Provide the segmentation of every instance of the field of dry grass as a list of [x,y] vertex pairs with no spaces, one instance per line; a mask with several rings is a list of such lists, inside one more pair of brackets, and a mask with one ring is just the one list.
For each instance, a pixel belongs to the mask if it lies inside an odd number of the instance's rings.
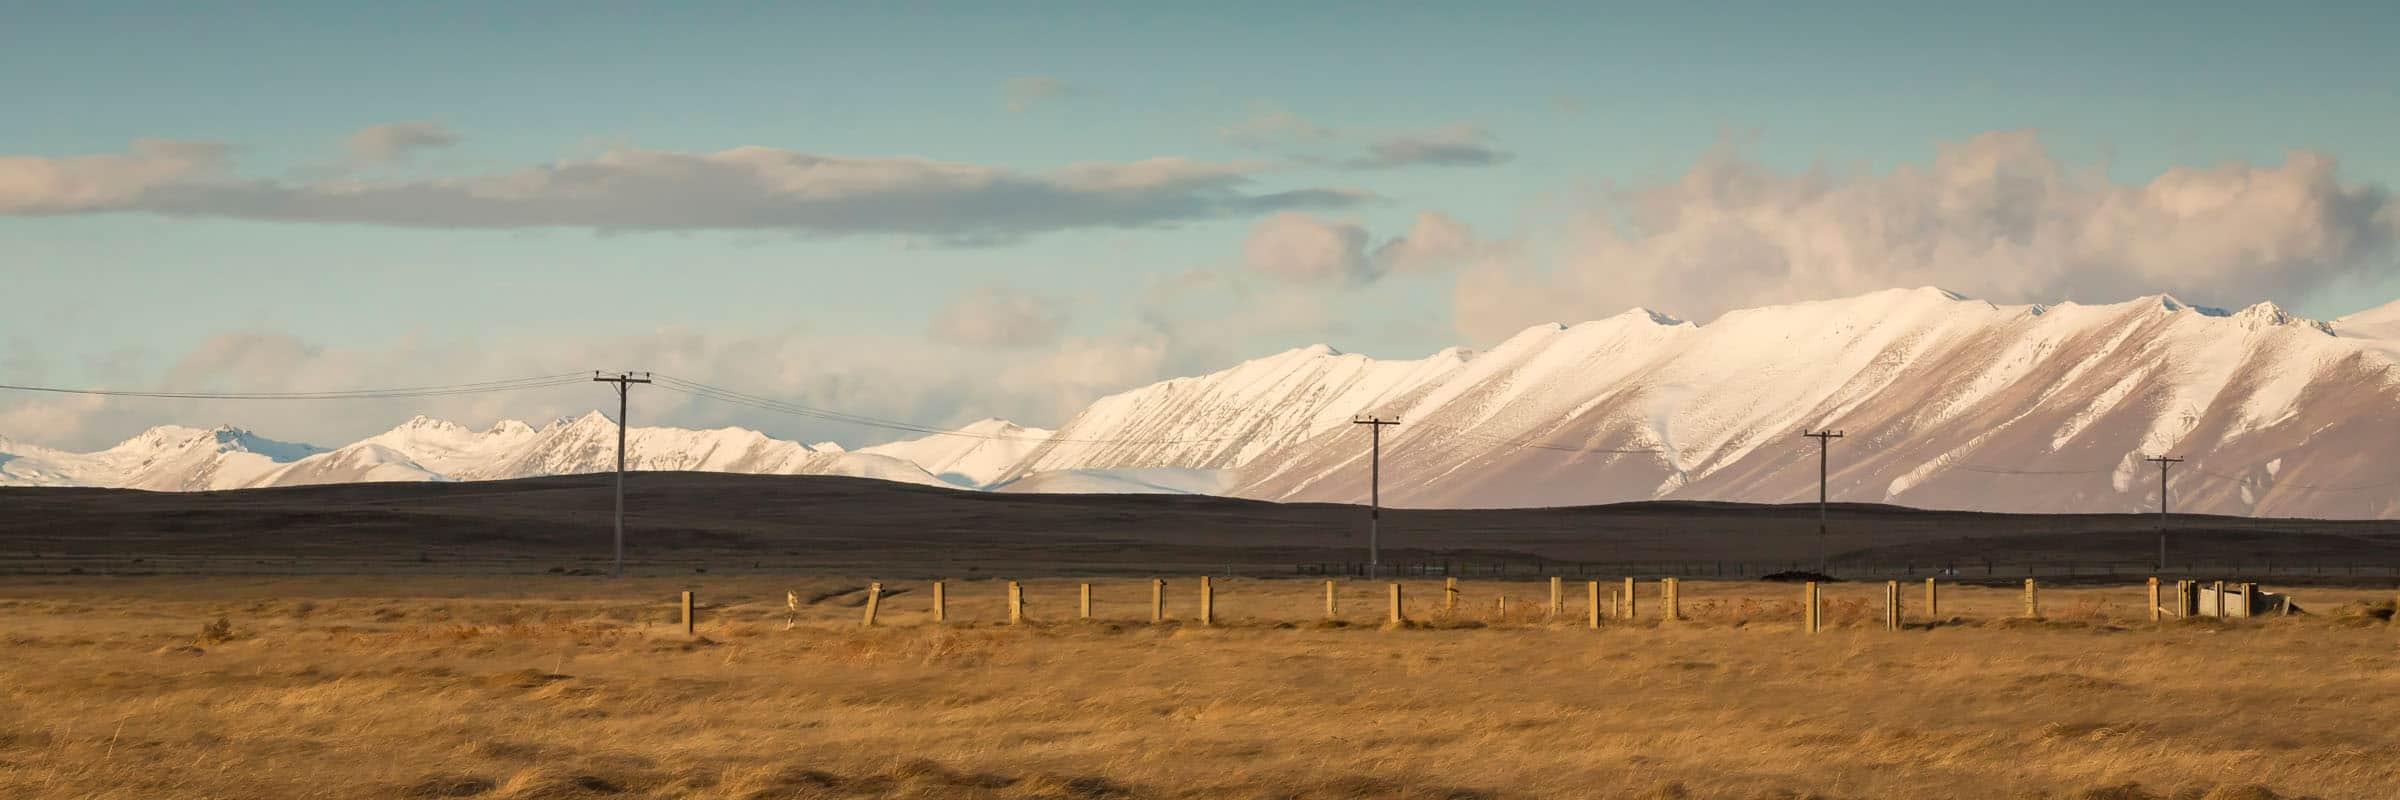
[[[1030,625],[1006,627],[1002,582],[951,582],[950,625],[930,625],[923,583],[891,583],[878,629],[858,627],[863,581],[822,578],[610,581],[588,578],[31,579],[0,581],[0,797],[36,798],[1121,797],[2134,798],[2390,798],[2400,791],[2400,693],[2393,692],[2400,633],[2389,625],[2390,591],[2300,588],[2303,617],[2150,625],[2139,585],[2044,591],[2045,621],[2016,620],[2016,589],[1946,587],[1939,621],[1909,609],[1910,631],[1877,630],[1881,584],[1828,587],[1829,632],[1798,632],[1797,586],[1685,581],[1683,622],[1657,622],[1654,584],[1645,585],[1643,620],[1583,628],[1583,586],[1570,582],[1565,620],[1547,620],[1547,585],[1468,582],[1459,612],[1442,615],[1439,582],[1408,584],[1412,628],[1385,629],[1384,583],[1342,583],[1343,621],[1326,623],[1316,581],[1219,581],[1218,626],[1150,625],[1147,580],[1097,581],[1097,621],[1076,622],[1076,581],[1028,581]],[[694,588],[703,604],[697,640],[676,626],[675,593]],[[1170,584],[1170,613],[1189,620],[1194,584]],[[803,603],[789,621],[786,591]]]

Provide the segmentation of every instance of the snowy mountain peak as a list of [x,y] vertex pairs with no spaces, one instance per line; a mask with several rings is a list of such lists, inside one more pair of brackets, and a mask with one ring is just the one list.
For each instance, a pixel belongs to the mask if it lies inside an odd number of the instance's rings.
[[1658,326],[1679,326],[1688,324],[1686,321],[1665,313],[1644,307],[1635,307],[1619,314],[1619,317],[1644,321]]
[[2273,302],[2260,302],[2233,314],[2232,318],[2239,321],[2247,328],[2253,331],[2273,327],[2298,326],[2308,328],[2327,335],[2335,335],[2334,326],[2325,322],[2297,317],[2290,314]]
[[527,423],[517,420],[501,420],[494,423],[490,428],[485,431],[485,435],[508,436],[526,435],[534,433],[535,429]]
[[188,443],[204,435],[210,435],[208,431],[186,426],[172,425],[161,425],[152,427],[121,442],[113,447],[111,451],[158,451]]

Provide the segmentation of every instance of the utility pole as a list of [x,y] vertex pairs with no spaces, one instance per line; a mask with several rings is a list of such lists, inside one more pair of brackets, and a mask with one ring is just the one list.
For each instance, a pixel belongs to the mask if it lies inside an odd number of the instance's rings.
[[1370,493],[1369,577],[1379,574],[1380,454],[1380,433],[1382,427],[1400,424],[1397,416],[1388,418],[1375,415],[1361,415],[1354,417],[1354,424],[1370,425],[1372,437]]
[[2171,465],[2185,461],[2180,457],[2157,456],[2144,459],[2159,466],[2160,474],[2160,512],[2158,534],[2158,571],[2164,573],[2167,569],[2167,534],[2169,509],[2168,476]]
[[622,577],[624,561],[624,484],[626,461],[626,440],[629,386],[633,384],[647,384],[653,382],[648,372],[623,372],[608,374],[595,371],[592,381],[614,383],[620,400],[620,412],[616,420],[618,427],[616,468],[614,523],[614,558],[611,577]]
[[1820,441],[1820,523],[1818,528],[1819,560],[1819,573],[1825,572],[1829,566],[1827,549],[1829,446],[1830,440],[1844,437],[1844,433],[1839,431],[1823,430],[1811,432],[1804,428],[1802,435]]

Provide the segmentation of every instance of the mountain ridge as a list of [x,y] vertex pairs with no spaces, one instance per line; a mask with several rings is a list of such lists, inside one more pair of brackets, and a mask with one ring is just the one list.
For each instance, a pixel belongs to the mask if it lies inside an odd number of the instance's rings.
[[[2109,304],[1998,305],[1927,286],[1728,312],[1703,324],[1641,307],[1588,323],[1531,325],[1488,349],[1447,348],[1419,359],[1376,359],[1319,343],[1268,355],[1208,374],[1169,379],[1102,397],[1052,430],[988,418],[949,432],[852,449],[779,440],[749,429],[634,428],[627,432],[629,469],[859,475],[931,486],[1008,491],[1184,491],[1286,501],[1363,501],[1367,437],[1350,420],[1359,413],[1398,414],[1403,424],[1384,433],[1383,496],[1390,505],[1433,507],[1568,505],[1650,500],[1785,502],[1815,498],[1815,453],[1796,438],[1802,428],[1841,427],[1852,435],[1834,444],[1833,496],[1851,500],[1962,510],[2123,512],[2156,506],[2156,481],[2140,457],[2172,450],[2193,460],[2169,478],[2178,510],[2274,516],[2400,517],[2400,487],[2361,486],[2379,448],[2400,447],[2400,434],[2372,423],[2400,403],[2400,303],[2329,322],[2300,318],[2269,302],[2230,311],[2193,306],[2165,293]],[[0,440],[0,484],[113,485],[183,490],[366,480],[480,480],[613,470],[616,426],[597,411],[539,426],[503,420],[482,431],[421,416],[341,449],[290,445],[234,429],[154,428],[100,453],[73,454]]]

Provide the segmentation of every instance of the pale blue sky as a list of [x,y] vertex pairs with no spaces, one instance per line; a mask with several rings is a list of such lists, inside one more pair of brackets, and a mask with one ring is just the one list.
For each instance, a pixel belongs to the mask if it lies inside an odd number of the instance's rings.
[[[555,342],[646,338],[662,331],[915,346],[970,289],[993,286],[1047,302],[1049,326],[998,348],[952,341],[902,358],[948,372],[1039,361],[1076,342],[1163,336],[1168,356],[1122,375],[1090,375],[1083,395],[1322,340],[1375,355],[1409,357],[1563,314],[1603,315],[1638,303],[1706,318],[1721,299],[1655,291],[1638,279],[1604,291],[1481,321],[1457,319],[1475,259],[1350,281],[1292,281],[1254,263],[1244,244],[1275,209],[1365,231],[1368,251],[1432,211],[1472,228],[1490,269],[1554,270],[1566,221],[1619,194],[1676,183],[1721,147],[1799,187],[1813,165],[1838,182],[1931,165],[1938,148],[1997,131],[2031,131],[2059,167],[2134,192],[2173,168],[2278,167],[2294,149],[2323,154],[2358,218],[2304,269],[2239,254],[2189,280],[2159,272],[1948,288],[2010,302],[2138,286],[2216,305],[2274,299],[2310,315],[2333,317],[2400,297],[2392,240],[2400,218],[2379,193],[2400,179],[2397,13],[2389,4],[2098,8],[2080,3],[1963,9],[1909,4],[1723,4],[1703,9],[1562,4],[1323,5],[1247,4],[834,4],[795,6],[438,3],[229,9],[129,4],[13,4],[0,10],[0,159],[25,171],[154,138],[223,143],[200,199],[169,197],[183,177],[104,200],[61,201],[57,185],[0,183],[0,262],[13,300],[0,320],[0,368],[52,383],[236,382],[174,369],[212,336],[266,332],[384,366],[421,341],[553,353],[455,366],[476,373],[569,359]],[[225,199],[247,183],[315,192],[356,182],[407,185],[473,180],[620,151],[700,155],[746,146],[857,159],[916,157],[1020,173],[1166,157],[1240,168],[1237,206],[1116,223],[1049,220],[1042,208],[975,206],[1008,235],[823,225],[659,223],[644,231],[513,222],[497,229],[415,221],[441,200],[402,200],[329,223]],[[1011,397],[876,400],[866,413],[976,417],[982,409],[1052,422],[1074,397],[1037,400]],[[1160,332],[1149,320],[1166,281],[1196,271],[1225,276],[1243,292]],[[1498,158],[1356,169],[1378,142],[1447,132]],[[380,163],[359,160],[343,143],[369,125],[424,122],[454,141]],[[1246,143],[1226,130],[1281,113],[1333,134]],[[1309,309],[1267,326],[1212,316],[1276,299]],[[1913,285],[1973,273],[1880,263],[1875,279]],[[1349,204],[1259,199],[1304,188],[1372,193]],[[0,433],[41,440],[56,416],[24,414]],[[130,416],[49,437],[79,444],[136,423]],[[763,386],[826,402],[804,370]],[[2331,223],[2314,218],[2259,235],[2288,245]],[[1009,82],[1056,88],[1010,108]],[[709,219],[753,219],[731,200]],[[349,374],[295,369],[289,382]]]

